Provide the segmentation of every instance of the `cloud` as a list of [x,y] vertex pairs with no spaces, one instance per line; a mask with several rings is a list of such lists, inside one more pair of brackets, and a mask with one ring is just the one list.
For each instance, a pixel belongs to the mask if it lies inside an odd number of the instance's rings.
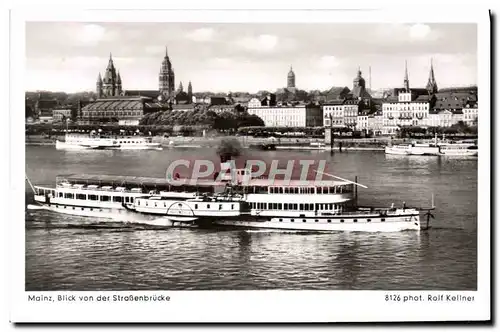
[[199,28],[188,33],[186,36],[188,38],[195,41],[204,42],[212,41],[214,39],[215,31],[214,29],[210,28]]
[[236,45],[243,48],[248,50],[266,53],[267,52],[271,52],[276,49],[279,42],[279,38],[276,35],[262,34],[255,37],[247,37],[236,41]]
[[319,60],[319,66],[324,69],[329,69],[334,68],[339,66],[340,64],[339,60],[334,56],[332,55],[324,55],[326,56],[322,56]]
[[95,24],[85,24],[80,30],[78,34],[78,39],[84,43],[87,44],[96,44],[101,41],[104,37],[106,30],[105,28],[99,25]]
[[431,32],[431,28],[427,25],[423,24],[413,24],[409,29],[409,36],[413,39],[424,39],[428,36],[429,36]]

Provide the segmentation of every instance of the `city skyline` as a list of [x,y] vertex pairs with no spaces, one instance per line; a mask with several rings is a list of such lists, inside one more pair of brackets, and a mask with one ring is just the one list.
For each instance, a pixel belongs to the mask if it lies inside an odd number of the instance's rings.
[[477,28],[475,24],[338,24],[212,24],[190,23],[106,23],[28,22],[26,26],[26,90],[46,90],[71,92],[94,91],[97,73],[104,71],[111,52],[123,80],[123,90],[158,89],[158,73],[167,47],[176,76],[176,85],[192,82],[194,91],[211,91],[216,92],[243,91],[254,93],[260,90],[272,91],[286,86],[287,75],[291,65],[295,73],[297,88],[305,90],[326,90],[334,86],[351,86],[359,66],[369,87],[369,67],[371,67],[372,89],[403,87],[406,60],[408,67],[410,87],[425,87],[432,58],[438,87],[477,85]]

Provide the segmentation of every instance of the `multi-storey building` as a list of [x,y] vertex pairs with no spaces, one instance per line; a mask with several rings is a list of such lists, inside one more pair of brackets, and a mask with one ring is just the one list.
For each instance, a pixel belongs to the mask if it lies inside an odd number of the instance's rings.
[[[382,105],[383,123],[383,134],[395,134],[401,127],[410,126],[427,126],[429,122],[429,112],[432,99],[427,89],[410,89],[407,67],[405,66],[404,89],[394,89],[394,93],[398,96],[389,96]],[[432,81],[430,78],[429,82],[435,82],[432,67],[431,68]],[[434,90],[433,86],[429,86],[429,89]]]
[[464,123],[470,126],[472,126],[477,125],[478,117],[478,103],[476,102],[474,103],[468,103],[462,110]]
[[344,125],[349,128],[355,130],[357,125],[358,117],[358,102],[355,100],[346,100],[344,103]]
[[270,127],[314,127],[323,125],[323,116],[321,107],[313,104],[300,104],[296,105],[276,106],[270,106],[248,107],[248,113],[259,116],[264,122],[265,126]]
[[355,129],[359,131],[369,132],[367,131],[371,128],[369,128],[369,123],[368,118],[369,120],[369,114],[366,112],[359,112],[357,118],[357,123]]
[[345,127],[344,118],[344,101],[339,100],[337,101],[333,101],[326,103],[322,105],[323,115],[323,126],[328,127]]
[[383,116],[382,111],[375,111],[377,112],[368,115],[367,125],[368,127],[368,131],[370,131],[375,135],[381,135],[383,131]]

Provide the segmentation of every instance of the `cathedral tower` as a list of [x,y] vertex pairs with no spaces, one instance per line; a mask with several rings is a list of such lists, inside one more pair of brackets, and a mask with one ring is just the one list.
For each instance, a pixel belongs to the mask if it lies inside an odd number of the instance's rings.
[[169,58],[167,48],[164,59],[163,59],[159,75],[159,90],[161,95],[163,95],[166,100],[174,97],[175,91],[175,77],[173,68]]
[[426,88],[428,92],[430,95],[434,94],[438,92],[438,87],[436,82],[433,67],[433,63],[431,58],[431,66],[428,80]]
[[111,53],[110,52],[110,56],[103,80],[101,77],[100,72],[96,83],[96,92],[98,97],[102,97],[117,96],[121,94],[122,88],[122,84],[120,75],[118,74],[114,65]]

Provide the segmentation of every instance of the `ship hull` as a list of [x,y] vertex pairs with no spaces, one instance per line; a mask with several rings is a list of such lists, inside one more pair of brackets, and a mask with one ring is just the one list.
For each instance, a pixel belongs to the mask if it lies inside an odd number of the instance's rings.
[[293,218],[271,218],[265,221],[226,220],[214,221],[215,225],[220,226],[246,228],[269,229],[324,232],[339,231],[372,232],[396,232],[409,230],[418,231],[422,229],[419,214],[412,216],[403,216],[387,218],[383,223],[380,217],[371,217],[369,222],[367,217],[343,217],[343,219],[330,219],[320,218],[295,218],[292,223]]
[[28,206],[28,209],[42,209],[58,213],[78,216],[98,218],[104,221],[129,223],[144,224],[165,227],[203,227],[265,229],[273,229],[320,232],[343,231],[366,232],[396,232],[410,230],[416,231],[427,228],[422,226],[419,213],[406,213],[402,212],[391,215],[338,215],[330,217],[318,217],[314,218],[308,217],[303,218],[279,217],[260,217],[248,215],[244,216],[221,218],[171,215],[163,215],[138,212],[124,208],[107,208],[72,206],[60,204],[40,204]]
[[102,222],[119,222],[137,224],[142,224],[165,227],[196,227],[196,225],[191,222],[197,219],[195,218],[169,217],[165,216],[144,214],[131,211],[124,208],[87,207],[83,206],[73,206],[61,204],[38,204],[34,205],[28,205],[28,210],[45,210],[58,213],[83,217],[97,218]]

